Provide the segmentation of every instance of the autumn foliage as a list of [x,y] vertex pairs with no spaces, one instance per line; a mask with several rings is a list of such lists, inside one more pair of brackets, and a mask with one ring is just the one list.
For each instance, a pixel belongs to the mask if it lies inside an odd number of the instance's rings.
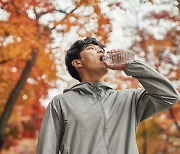
[[[42,1],[38,0],[2,0],[0,4],[1,9],[6,16],[6,19],[0,21],[0,95],[1,100],[0,104],[1,122],[1,127],[0,132],[1,136],[1,145],[5,149],[15,146],[18,142],[22,140],[22,144],[25,138],[37,138],[38,133],[45,109],[40,103],[40,98],[45,98],[47,95],[48,89],[53,86],[57,78],[57,73],[55,51],[51,44],[53,43],[54,39],[51,34],[55,31],[63,35],[71,30],[71,27],[75,26],[79,26],[78,34],[83,37],[86,36],[90,36],[94,34],[94,37],[99,36],[102,42],[106,43],[108,39],[108,35],[111,30],[109,19],[102,13],[98,5],[98,1],[72,1],[73,8],[69,11],[63,10],[56,7],[55,1],[46,0]],[[41,24],[41,18],[49,14],[58,14],[63,17],[58,20],[55,19],[51,20],[46,24]],[[94,8],[95,11],[87,15],[83,15],[82,13],[73,13],[81,7],[81,6]],[[97,24],[95,29],[87,26],[88,20],[93,15],[92,23],[98,18],[98,13],[102,17],[97,20]],[[58,28],[59,25],[63,28]],[[64,55],[64,51],[61,51]]]
[[[67,74],[64,67],[64,55],[63,42],[57,42],[57,36],[62,38],[67,34],[71,34],[74,29],[79,38],[83,38],[89,36],[95,37],[100,41],[106,45],[110,44],[110,35],[113,31],[112,24],[113,20],[103,8],[102,4],[107,3],[106,7],[111,11],[113,10],[120,11],[120,10],[127,11],[127,8],[123,5],[123,1],[111,2],[106,2],[103,0],[71,0],[66,8],[62,8],[65,2],[60,2],[53,0],[0,0],[0,11],[2,11],[0,21],[0,125],[0,146],[3,146],[3,153],[9,152],[10,153],[18,152],[35,153],[37,138],[43,116],[46,108],[40,102],[40,98],[47,98],[49,88],[56,88],[56,80],[67,82],[69,86],[71,81],[66,81],[63,74]],[[128,48],[134,51],[137,57],[149,64],[171,80],[179,92],[180,90],[179,78],[180,76],[180,62],[177,57],[180,53],[180,4],[178,0],[173,5],[177,13],[173,15],[170,11],[164,10],[157,12],[150,12],[139,19],[138,17],[136,26],[126,26],[124,30],[131,31],[134,38],[131,44]],[[137,137],[140,154],[178,154],[180,151],[180,111],[180,106],[178,102],[173,108],[155,116],[140,124]],[[121,72],[115,71],[106,76],[105,81],[110,82],[116,89],[135,88],[142,86],[135,79],[126,76]],[[157,21],[156,24],[150,26],[156,26],[163,19],[175,24],[159,39],[138,24],[142,21]],[[154,4],[154,1],[143,0],[145,1],[140,1],[140,5],[146,3]],[[70,44],[76,40],[63,40]]]

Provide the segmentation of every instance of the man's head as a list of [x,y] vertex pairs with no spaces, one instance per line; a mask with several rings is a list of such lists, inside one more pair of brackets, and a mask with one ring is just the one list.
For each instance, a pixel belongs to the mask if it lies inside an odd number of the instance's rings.
[[107,70],[102,62],[99,60],[102,55],[103,57],[104,51],[104,45],[99,42],[94,38],[91,38],[87,37],[86,39],[82,40],[78,40],[72,44],[70,48],[68,50],[65,59],[66,66],[68,71],[71,76],[80,81],[82,81],[81,77],[80,79],[80,74],[82,71],[85,72],[92,73],[101,68],[102,68],[106,70],[105,72],[107,73]]

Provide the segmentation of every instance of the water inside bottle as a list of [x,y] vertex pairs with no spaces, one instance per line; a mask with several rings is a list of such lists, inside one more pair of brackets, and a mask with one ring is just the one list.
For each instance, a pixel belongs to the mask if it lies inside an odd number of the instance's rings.
[[101,61],[105,61],[109,64],[126,64],[132,62],[134,59],[134,53],[129,51],[125,52],[121,52],[115,53],[111,53],[105,56],[100,59]]

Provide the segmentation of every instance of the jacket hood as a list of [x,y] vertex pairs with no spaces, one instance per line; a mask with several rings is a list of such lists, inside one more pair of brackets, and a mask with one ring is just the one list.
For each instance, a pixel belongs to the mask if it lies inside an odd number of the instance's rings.
[[62,92],[65,93],[71,91],[76,91],[82,94],[82,95],[86,95],[93,96],[93,97],[97,96],[97,92],[98,93],[102,96],[106,94],[106,92],[110,90],[111,92],[113,89],[105,83],[103,82],[82,82],[78,84],[77,84],[72,87],[68,89],[66,89]]

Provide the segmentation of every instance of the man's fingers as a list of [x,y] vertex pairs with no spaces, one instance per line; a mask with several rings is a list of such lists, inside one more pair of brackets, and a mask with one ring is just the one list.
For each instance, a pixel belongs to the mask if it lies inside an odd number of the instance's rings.
[[106,67],[106,68],[114,70],[123,70],[129,65],[127,64],[109,64],[105,62],[104,63]]

